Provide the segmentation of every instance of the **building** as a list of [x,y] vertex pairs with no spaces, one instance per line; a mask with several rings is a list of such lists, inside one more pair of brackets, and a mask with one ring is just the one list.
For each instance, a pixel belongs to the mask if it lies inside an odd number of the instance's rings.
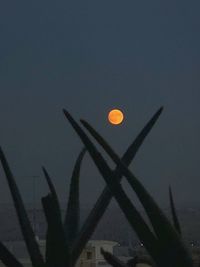
[[118,245],[119,245],[117,242],[105,240],[92,240],[90,241],[89,241],[86,247],[82,252],[76,266],[79,267],[103,267],[110,266],[105,260],[101,253],[101,248],[102,248],[106,251],[111,252],[109,253],[113,254],[113,248]]
[[[116,242],[104,240],[92,240],[90,241],[89,241],[85,248],[82,252],[78,261],[77,262],[76,267],[104,267],[109,266],[102,255],[101,254],[101,248],[113,254],[113,247],[119,244]],[[5,242],[5,246],[9,249],[9,251],[13,253],[18,260],[22,263],[24,267],[32,267],[26,247],[24,241],[12,241],[8,242]],[[45,250],[46,244],[45,240],[38,240],[38,243],[40,247],[41,252],[45,257]],[[4,267],[4,264],[0,262],[0,267]]]

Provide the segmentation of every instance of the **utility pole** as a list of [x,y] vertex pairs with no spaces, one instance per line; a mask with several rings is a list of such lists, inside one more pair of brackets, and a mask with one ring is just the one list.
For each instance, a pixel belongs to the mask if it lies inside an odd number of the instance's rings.
[[33,230],[36,237],[37,233],[36,233],[37,231],[36,222],[37,224],[36,219],[36,213],[37,209],[36,204],[37,193],[36,189],[37,183],[37,179],[39,176],[34,175],[33,177],[32,175],[33,183]]

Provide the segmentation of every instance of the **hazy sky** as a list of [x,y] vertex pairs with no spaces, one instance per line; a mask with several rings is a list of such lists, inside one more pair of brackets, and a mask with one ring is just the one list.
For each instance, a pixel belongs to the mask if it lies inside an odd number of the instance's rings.
[[[28,201],[33,201],[33,176],[37,176],[36,181],[37,199],[48,191],[41,172],[41,165],[45,165],[52,176],[62,201],[66,200],[69,181],[74,162],[82,146],[80,141],[62,114],[62,107],[67,109],[78,119],[83,117],[100,131],[121,155],[147,121],[160,106],[164,105],[164,111],[158,123],[146,140],[131,168],[157,200],[167,204],[168,199],[167,190],[168,184],[172,185],[178,205],[194,202],[200,203],[199,155],[200,143],[200,122],[199,118],[200,110],[200,19],[199,15],[200,5],[199,0],[161,1],[130,1],[102,0],[60,1],[44,0],[24,1],[0,1],[0,31],[1,35],[0,48],[0,120],[1,124],[0,143],[5,151],[24,198]],[[88,156],[84,159],[81,177],[81,198],[84,205],[92,203],[102,190],[104,182]],[[113,107],[124,109],[125,121],[120,127],[112,127],[107,122],[107,112]],[[0,202],[10,202],[10,194],[1,168]]]

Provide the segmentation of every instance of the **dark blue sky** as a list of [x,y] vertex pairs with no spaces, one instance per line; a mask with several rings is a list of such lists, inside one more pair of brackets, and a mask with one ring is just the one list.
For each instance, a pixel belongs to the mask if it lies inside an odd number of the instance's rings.
[[[37,198],[48,191],[41,173],[40,166],[44,163],[52,175],[62,200],[66,199],[69,180],[74,162],[82,145],[62,114],[63,107],[69,110],[78,120],[81,116],[93,124],[111,143],[116,150],[121,154],[156,110],[163,104],[165,109],[158,123],[144,144],[131,168],[139,177],[156,199],[164,203],[168,201],[167,190],[168,183],[172,184],[178,205],[194,202],[200,203],[199,191],[200,185],[199,173],[200,124],[199,120],[200,108],[199,102],[200,98],[200,20],[199,16],[200,2],[196,0],[186,1],[107,1],[63,1],[42,0],[24,1],[3,1],[0,5],[0,27],[1,31],[0,54],[0,119],[1,125],[0,142],[7,155],[24,197],[28,202],[33,199],[33,176],[37,176]],[[92,203],[105,184],[88,156],[84,162],[81,186],[81,196],[83,204]],[[124,110],[126,119],[120,127],[112,127],[107,123],[106,114],[111,107],[118,107]],[[11,201],[6,182],[1,170],[0,202]]]

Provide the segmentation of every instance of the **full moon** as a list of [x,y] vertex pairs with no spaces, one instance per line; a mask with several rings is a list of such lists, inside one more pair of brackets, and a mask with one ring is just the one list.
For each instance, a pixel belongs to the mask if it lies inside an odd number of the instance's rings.
[[110,123],[116,125],[121,124],[124,118],[123,112],[121,110],[117,109],[114,109],[110,111],[108,115],[108,119]]

